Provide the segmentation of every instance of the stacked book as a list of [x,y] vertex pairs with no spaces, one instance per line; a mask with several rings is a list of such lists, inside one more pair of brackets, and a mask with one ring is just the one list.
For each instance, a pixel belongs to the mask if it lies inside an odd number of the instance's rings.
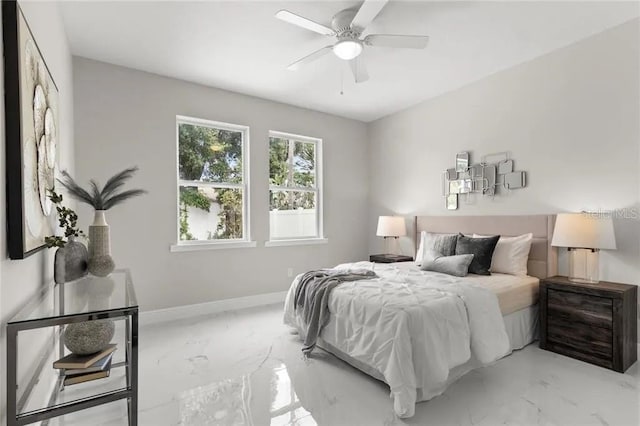
[[65,377],[64,382],[65,386],[86,382],[108,377],[110,373],[113,353],[116,349],[116,344],[110,344],[107,348],[95,354],[81,356],[81,355],[70,354],[54,362],[52,366],[56,369],[62,369]]

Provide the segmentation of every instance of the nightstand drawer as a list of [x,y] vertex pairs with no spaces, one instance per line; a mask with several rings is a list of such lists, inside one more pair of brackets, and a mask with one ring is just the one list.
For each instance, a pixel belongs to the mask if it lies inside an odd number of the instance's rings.
[[613,334],[612,329],[598,327],[588,326],[559,319],[550,319],[547,329],[547,340],[551,343],[572,348],[590,355],[606,359],[611,359],[613,352],[612,344]]
[[591,353],[565,345],[552,342],[548,342],[545,349],[552,351],[556,353],[570,357],[606,368],[613,369],[614,367],[612,359],[606,359],[599,356],[592,355]]
[[548,289],[547,298],[547,315],[550,317],[564,319],[571,322],[578,322],[595,326],[611,329],[613,321],[613,301],[609,298],[588,295],[552,289]]

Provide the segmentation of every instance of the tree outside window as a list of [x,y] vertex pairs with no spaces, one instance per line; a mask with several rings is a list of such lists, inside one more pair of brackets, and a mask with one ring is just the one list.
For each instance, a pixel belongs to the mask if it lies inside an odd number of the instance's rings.
[[244,175],[243,153],[246,135],[246,128],[238,126],[179,117],[178,121],[179,193],[179,240],[183,242],[203,240],[237,240],[246,238],[244,220],[246,189]]

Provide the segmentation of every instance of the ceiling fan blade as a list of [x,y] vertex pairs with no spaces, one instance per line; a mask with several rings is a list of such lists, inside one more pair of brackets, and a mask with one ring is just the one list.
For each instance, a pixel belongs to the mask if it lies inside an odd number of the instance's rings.
[[363,61],[362,56],[359,56],[349,61],[349,64],[353,74],[356,83],[361,83],[367,81],[369,77],[368,73],[364,64],[364,59]]
[[384,7],[387,4],[388,0],[365,0],[356,14],[354,18],[351,23],[351,27],[359,30],[360,32],[366,28],[375,18]]
[[335,35],[335,32],[330,28],[298,15],[286,10],[279,10],[275,15],[275,17],[286,22],[315,32],[324,35],[328,35],[330,36]]
[[329,45],[322,48],[318,50],[287,66],[287,70],[293,71],[297,70],[301,66],[309,63],[314,61],[328,53],[332,51],[333,46]]
[[404,48],[423,49],[427,46],[429,38],[428,36],[405,35],[395,35],[371,34],[364,38],[364,43],[371,46],[384,47]]

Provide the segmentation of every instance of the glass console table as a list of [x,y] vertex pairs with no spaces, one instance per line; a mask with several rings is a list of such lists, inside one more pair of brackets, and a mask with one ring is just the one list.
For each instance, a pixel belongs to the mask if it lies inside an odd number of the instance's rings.
[[[28,304],[7,323],[7,426],[24,425],[42,421],[46,423],[49,419],[100,405],[126,399],[129,426],[137,426],[138,386],[138,305],[129,270],[117,270],[108,277],[104,278],[89,276],[73,281],[49,286],[35,299]],[[62,333],[66,324],[101,319],[111,319],[124,321],[124,348],[119,345],[116,354],[124,349],[123,360],[112,363],[110,377],[77,385],[65,389],[63,370],[52,369],[52,361],[65,355]],[[24,354],[19,351],[19,337],[34,333],[43,349],[41,354],[31,348],[23,349]],[[124,374],[114,374],[114,370],[124,367]]]

